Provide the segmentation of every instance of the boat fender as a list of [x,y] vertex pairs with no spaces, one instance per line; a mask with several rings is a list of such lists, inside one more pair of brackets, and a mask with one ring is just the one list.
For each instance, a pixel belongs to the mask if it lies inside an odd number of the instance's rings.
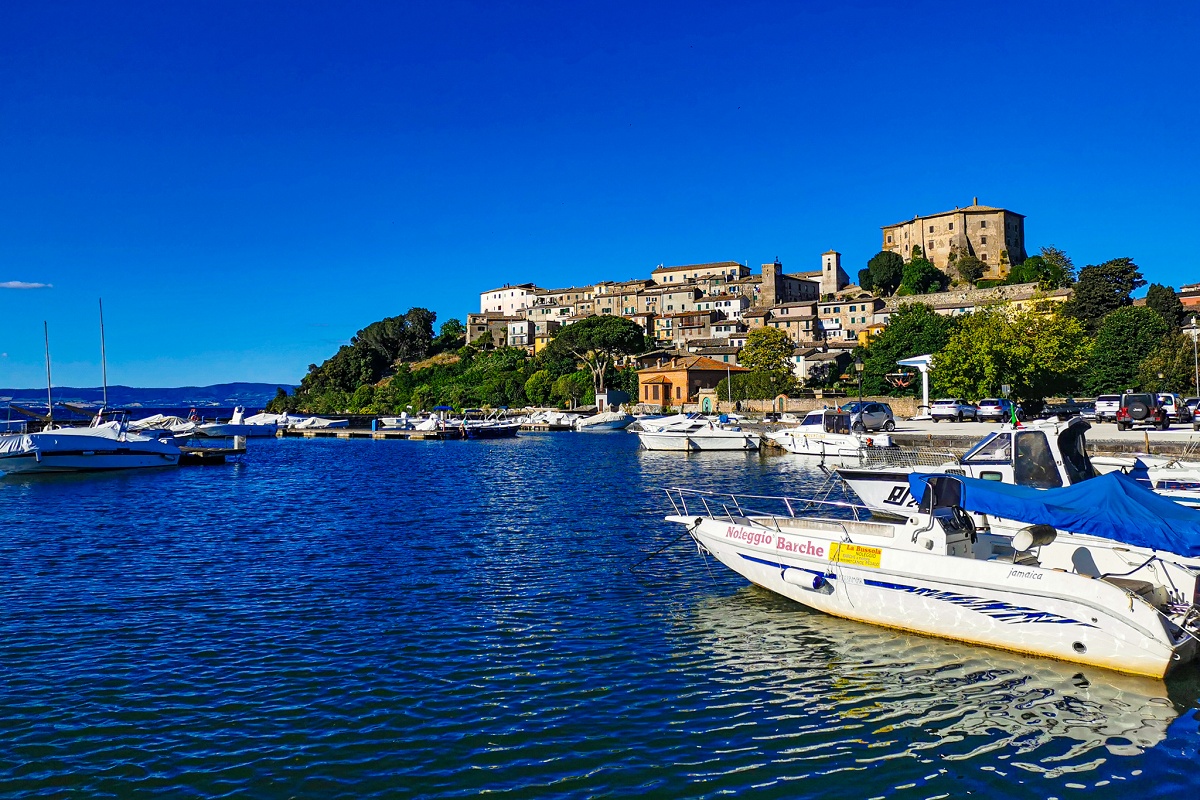
[[872,447],[874,446],[874,442],[873,438],[868,437],[866,440],[866,446],[868,447]]
[[1012,538],[1012,546],[1014,550],[1021,552],[1052,543],[1056,537],[1057,531],[1049,525],[1040,524],[1026,527],[1018,531]]
[[798,569],[785,567],[781,572],[781,576],[784,582],[810,591],[821,592],[828,591],[828,582],[824,575],[811,573]]

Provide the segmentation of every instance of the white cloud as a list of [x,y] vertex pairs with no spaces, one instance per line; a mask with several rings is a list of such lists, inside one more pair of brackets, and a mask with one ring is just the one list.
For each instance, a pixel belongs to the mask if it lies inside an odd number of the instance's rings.
[[0,289],[35,289],[52,288],[52,284],[31,282],[15,281],[8,281],[4,282],[0,282]]

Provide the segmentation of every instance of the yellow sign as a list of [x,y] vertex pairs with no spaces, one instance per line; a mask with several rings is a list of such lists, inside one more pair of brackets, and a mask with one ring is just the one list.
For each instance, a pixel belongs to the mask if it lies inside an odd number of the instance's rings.
[[830,544],[829,561],[849,565],[879,568],[880,566],[882,549],[847,543],[835,543]]

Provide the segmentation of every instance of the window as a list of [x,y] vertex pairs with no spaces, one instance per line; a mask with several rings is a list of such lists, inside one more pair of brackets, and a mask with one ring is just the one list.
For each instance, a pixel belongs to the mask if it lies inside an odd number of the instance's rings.
[[986,228],[987,226],[987,221],[985,220],[981,220],[980,223],[980,228]]
[[890,244],[893,242],[893,236],[889,234],[886,238],[887,243]]
[[931,225],[929,227],[929,233],[933,233],[934,231],[934,227],[935,226]]
[[856,311],[856,307],[855,305],[851,305],[848,309],[852,312]]
[[1046,435],[1039,431],[1018,433],[1016,444],[1016,456],[1014,468],[1014,482],[1018,485],[1040,488],[1054,488],[1062,486],[1062,480],[1050,450]]
[[980,237],[981,244],[987,244],[987,237],[988,236],[984,235]]
[[988,259],[987,253],[981,253],[980,260],[984,262],[986,262]]
[[652,387],[653,395],[653,399],[659,399],[659,388],[657,384]]
[[948,223],[948,230],[952,231],[953,229],[954,231],[954,224],[955,223],[952,222]]

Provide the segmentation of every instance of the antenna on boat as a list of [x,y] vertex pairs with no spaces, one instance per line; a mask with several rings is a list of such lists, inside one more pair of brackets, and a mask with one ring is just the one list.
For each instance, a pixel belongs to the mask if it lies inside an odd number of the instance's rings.
[[47,427],[47,431],[53,427],[53,408],[51,390],[51,371],[50,354],[48,340],[48,323],[44,321],[45,352],[47,381],[48,410]]
[[100,329],[102,360],[103,400],[103,404],[102,408],[107,409],[107,379],[106,368],[105,339],[102,298],[99,299],[100,322]]

